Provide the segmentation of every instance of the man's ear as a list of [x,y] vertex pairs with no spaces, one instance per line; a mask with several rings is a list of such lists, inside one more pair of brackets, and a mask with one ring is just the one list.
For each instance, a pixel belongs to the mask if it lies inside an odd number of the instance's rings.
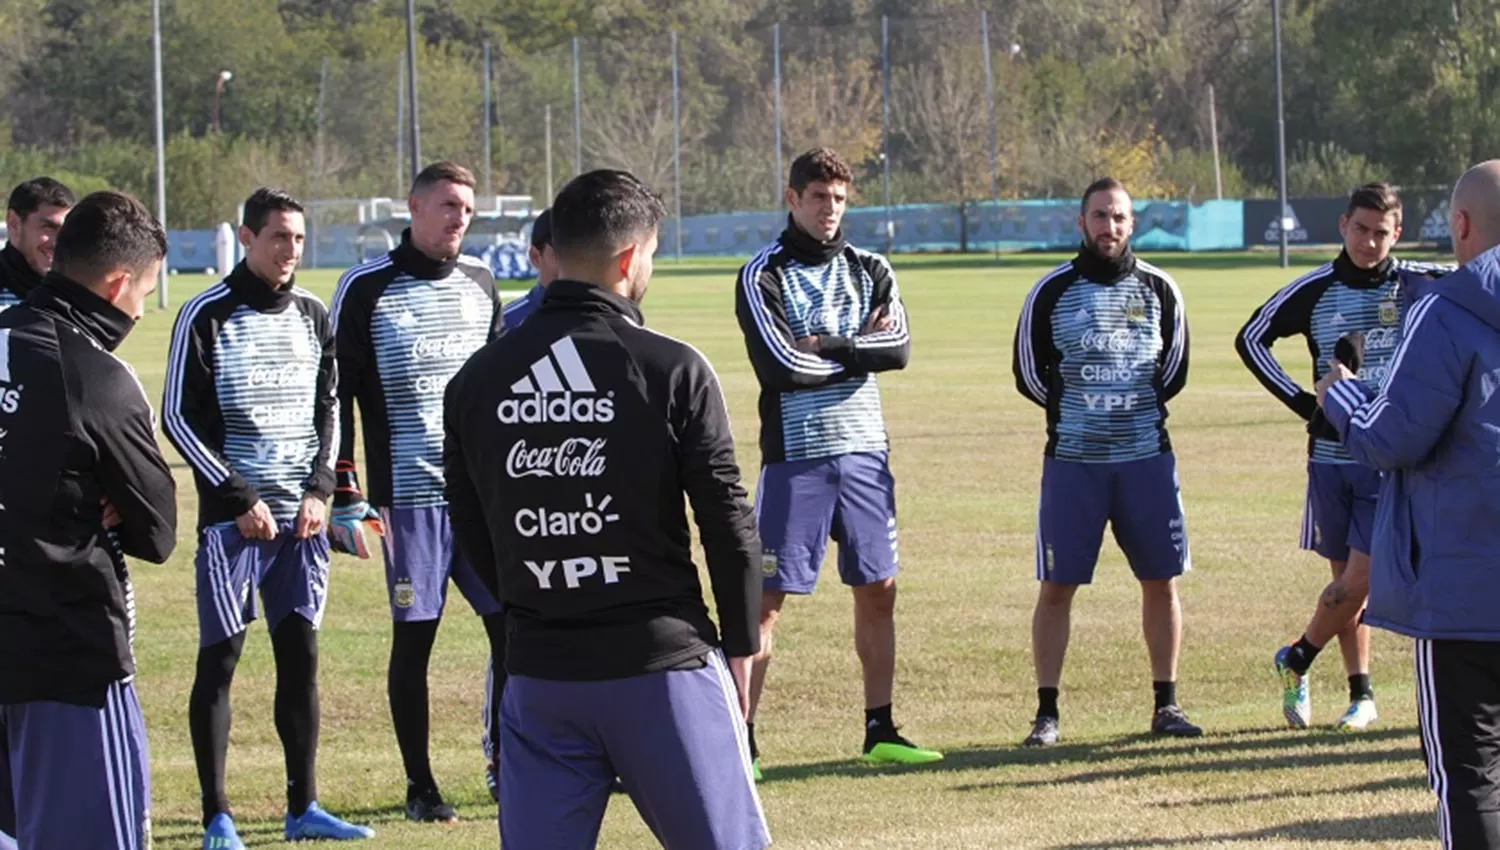
[[639,244],[633,243],[622,249],[615,259],[620,276],[625,279],[629,279],[634,266],[636,257],[641,247]]
[[132,276],[129,272],[122,269],[116,269],[105,276],[101,285],[95,291],[113,305],[117,305],[121,299],[127,292],[132,280]]

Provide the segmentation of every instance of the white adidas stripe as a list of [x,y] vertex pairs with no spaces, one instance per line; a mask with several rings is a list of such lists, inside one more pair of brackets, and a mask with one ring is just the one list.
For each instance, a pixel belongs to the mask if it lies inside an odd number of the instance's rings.
[[536,360],[530,367],[531,376],[522,378],[511,385],[511,390],[514,394],[529,395],[540,393],[558,393],[568,391],[580,393],[592,393],[597,390],[586,369],[571,337],[563,336],[550,345],[550,354]]
[[1326,264],[1297,279],[1276,293],[1254,316],[1243,332],[1247,349],[1263,377],[1277,386],[1290,397],[1298,394],[1302,389],[1272,355],[1270,347],[1261,341],[1270,328],[1271,322],[1281,306],[1300,290],[1332,272],[1332,264]]

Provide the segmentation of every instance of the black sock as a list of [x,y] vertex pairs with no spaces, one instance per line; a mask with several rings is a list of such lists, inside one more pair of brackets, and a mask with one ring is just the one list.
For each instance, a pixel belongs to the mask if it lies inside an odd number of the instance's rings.
[[865,727],[867,740],[883,738],[894,734],[895,729],[892,717],[892,704],[886,705],[871,709],[865,709]]
[[271,633],[276,670],[276,686],[274,704],[275,725],[283,746],[286,769],[288,814],[299,818],[316,798],[316,756],[319,732],[319,698],[317,684],[318,649],[316,631],[310,622],[299,615],[293,614],[281,622]]
[[1373,692],[1369,673],[1352,675],[1348,677],[1350,697],[1351,702],[1366,699],[1373,699]]
[[483,616],[482,621],[488,637],[491,650],[485,708],[485,755],[491,763],[499,763],[500,707],[507,676],[505,667],[506,627],[504,613]]
[[1286,659],[1288,666],[1299,675],[1306,675],[1312,664],[1321,650],[1321,647],[1316,647],[1309,642],[1304,634],[1291,646]]
[[190,732],[202,797],[203,822],[205,829],[216,814],[230,812],[225,787],[225,773],[231,721],[230,688],[237,663],[243,647],[245,635],[243,631],[233,637],[199,650],[188,709]]
[[748,739],[750,752],[753,760],[758,759],[758,749],[755,737],[754,727],[754,723],[747,723]]
[[1059,687],[1041,687],[1037,688],[1038,700],[1037,717],[1050,717],[1057,720],[1060,716],[1058,707]]
[[388,671],[388,693],[393,725],[407,780],[409,798],[435,787],[436,783],[431,771],[429,748],[428,664],[440,621],[395,622]]
[[1155,709],[1160,709],[1169,706],[1176,705],[1176,696],[1175,681],[1153,681],[1153,688],[1155,700]]

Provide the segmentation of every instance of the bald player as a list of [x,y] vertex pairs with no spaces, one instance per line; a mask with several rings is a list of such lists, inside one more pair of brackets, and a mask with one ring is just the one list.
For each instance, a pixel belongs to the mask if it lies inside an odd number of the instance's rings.
[[1463,268],[1433,285],[1412,306],[1385,385],[1375,394],[1338,360],[1317,386],[1318,403],[1354,459],[1383,473],[1371,551],[1370,597],[1365,622],[1414,639],[1420,726],[1430,785],[1437,797],[1439,832],[1443,848],[1500,848],[1500,609],[1494,601],[1500,593],[1500,405],[1493,398],[1500,384],[1500,159],[1473,166],[1454,186],[1450,224],[1455,253]]

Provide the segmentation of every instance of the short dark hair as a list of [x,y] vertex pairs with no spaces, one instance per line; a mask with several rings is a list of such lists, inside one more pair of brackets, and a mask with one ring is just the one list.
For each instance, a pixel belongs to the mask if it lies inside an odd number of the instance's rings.
[[1123,183],[1119,180],[1111,176],[1105,176],[1096,180],[1087,187],[1082,196],[1080,207],[1080,213],[1087,213],[1088,205],[1092,195],[1100,192],[1119,191],[1128,193]]
[[1399,194],[1386,182],[1371,182],[1358,187],[1350,195],[1346,215],[1352,215],[1356,209],[1367,209],[1385,214],[1394,213],[1398,227],[1402,220],[1403,206]]
[[833,183],[840,182],[853,184],[853,172],[849,165],[839,153],[833,149],[825,146],[812,149],[798,156],[792,163],[789,174],[788,186],[800,194],[812,183],[819,182]]
[[662,198],[631,173],[615,170],[597,170],[575,177],[558,194],[551,208],[552,244],[558,256],[599,256],[614,251],[656,229],[667,213]]
[[243,225],[258,236],[272,212],[290,212],[305,213],[304,206],[285,190],[268,187],[260,187],[254,191],[244,203]]
[[450,182],[473,189],[478,185],[473,174],[469,169],[454,162],[445,160],[428,165],[414,178],[409,194],[416,194],[420,191],[442,182]]
[[551,208],[543,210],[533,222],[530,237],[531,247],[540,249],[552,243]]
[[81,284],[88,284],[116,269],[125,269],[136,275],[167,254],[166,234],[161,225],[139,201],[127,194],[111,191],[91,193],[71,209],[56,239],[53,269]]
[[73,207],[77,202],[75,195],[66,185],[51,177],[40,176],[21,183],[14,188],[8,199],[8,210],[16,214],[23,219],[44,206]]

